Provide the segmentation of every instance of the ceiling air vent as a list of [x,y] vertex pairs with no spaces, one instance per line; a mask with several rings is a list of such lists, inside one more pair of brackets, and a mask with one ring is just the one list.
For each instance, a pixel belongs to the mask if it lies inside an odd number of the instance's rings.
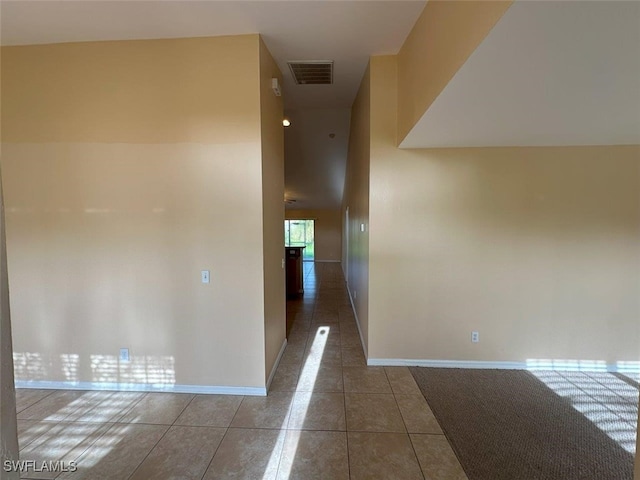
[[333,84],[333,61],[295,61],[293,62],[287,62],[297,85],[310,85]]

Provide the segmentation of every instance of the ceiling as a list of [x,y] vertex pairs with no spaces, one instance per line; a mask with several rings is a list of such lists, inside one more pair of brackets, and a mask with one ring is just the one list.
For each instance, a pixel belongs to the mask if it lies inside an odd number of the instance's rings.
[[640,144],[640,2],[598,1],[516,1],[461,68],[404,140],[400,147],[413,148],[483,146],[546,146],[616,144]]
[[287,209],[331,209],[340,208],[344,184],[350,120],[350,108],[334,109],[299,109],[287,111],[287,117],[292,119],[292,125],[285,130],[285,196],[288,201]]
[[[1,1],[1,44],[11,45],[84,41],[188,37],[260,33],[284,75],[283,91],[285,114],[293,123],[285,132],[285,178],[287,198],[297,200],[286,208],[339,208],[342,200],[349,130],[349,112],[370,55],[396,54],[424,6],[425,0],[318,1],[308,0],[270,1]],[[490,146],[611,144],[640,144],[640,2],[556,2],[519,0],[513,5],[459,71],[400,145],[407,148]],[[334,60],[334,85],[295,85],[285,62],[292,60]]]
[[[284,76],[282,89],[286,112],[292,123],[285,133],[286,194],[299,200],[286,208],[339,208],[341,204],[346,162],[349,121],[348,113],[371,55],[396,54],[423,8],[426,0],[358,1],[312,1],[308,0],[266,1],[3,1],[1,5],[1,39],[3,45],[18,45],[86,41],[189,37],[260,33]],[[334,64],[334,85],[295,85],[286,63],[293,60],[332,60]],[[328,133],[335,133],[335,138],[329,138]]]

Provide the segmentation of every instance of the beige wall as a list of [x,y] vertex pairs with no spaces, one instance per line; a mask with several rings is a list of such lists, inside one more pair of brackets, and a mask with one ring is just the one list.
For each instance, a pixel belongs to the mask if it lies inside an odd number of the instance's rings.
[[342,223],[340,210],[286,210],[285,215],[287,219],[314,219],[314,252],[316,261],[325,261],[340,262],[342,254]]
[[[3,467],[6,461],[15,461],[19,459],[19,454],[17,433],[16,404],[13,369],[11,319],[10,314],[6,247],[4,203],[2,189],[2,180],[0,174],[0,449],[1,453],[0,458]],[[20,475],[16,472],[7,472],[3,469],[0,475],[3,479],[18,479]]]
[[[636,480],[640,480],[640,436],[637,432],[636,449],[635,466],[634,473],[635,471],[634,477]],[[640,426],[640,408],[639,410],[638,421],[637,425]]]
[[[2,186],[2,176],[0,172],[0,449],[1,453],[0,460],[4,466],[5,461],[17,460],[19,456],[18,440],[17,435],[16,404],[14,382],[12,336],[9,302],[8,277],[6,246],[4,198]],[[20,476],[18,472],[3,472],[3,478],[16,479]],[[0,62],[0,78],[1,76],[1,60]]]
[[[347,229],[348,245],[344,267],[347,271],[348,288],[352,298],[357,316],[366,354],[367,350],[369,321],[369,184],[370,129],[370,66],[366,71],[352,108],[348,155],[343,203],[343,216],[348,208],[349,222]],[[360,228],[364,224],[364,233]]]
[[[395,147],[396,56],[371,58],[370,266],[369,358],[380,358],[498,361],[524,362],[528,359],[570,359],[603,361],[614,365],[618,361],[637,361],[640,336],[638,292],[640,288],[640,146],[540,148],[477,148],[401,150]],[[480,344],[470,343],[471,330],[480,331]]]
[[265,372],[266,380],[270,377],[286,337],[286,316],[285,279],[283,266],[284,224],[284,139],[282,121],[284,117],[282,97],[276,97],[271,87],[271,78],[278,78],[282,83],[282,75],[265,44],[260,39],[260,73],[261,125],[263,216],[263,227],[265,338]]
[[[265,387],[265,321],[271,342],[278,307],[274,301],[265,320],[264,279],[271,278],[276,260],[264,258],[262,235],[271,235],[268,224],[278,213],[263,208],[263,165],[275,176],[277,142],[261,144],[260,42],[257,34],[233,37],[85,43],[3,48],[2,81],[3,164],[7,214],[7,233],[17,379],[252,387]],[[131,363],[118,363],[119,347],[131,348]],[[201,284],[200,270],[211,270],[211,284]],[[269,199],[277,187],[264,194]]]
[[513,2],[509,0],[477,0],[469,1],[429,0],[398,54],[399,87],[398,94],[398,135],[400,143],[422,116],[458,70],[486,36]]

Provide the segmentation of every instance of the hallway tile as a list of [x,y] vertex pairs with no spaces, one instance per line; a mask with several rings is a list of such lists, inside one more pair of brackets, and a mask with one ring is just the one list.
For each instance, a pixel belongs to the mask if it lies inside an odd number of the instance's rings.
[[287,347],[291,346],[295,348],[300,347],[306,348],[306,345],[308,337],[309,336],[308,331],[298,330],[292,330],[287,339]]
[[31,389],[16,389],[16,410],[18,414],[23,410],[33,405],[37,402],[41,400],[45,397],[55,392],[55,390]]
[[340,345],[322,345],[324,344],[316,345],[310,342],[304,356],[304,365],[311,363],[320,364],[324,366],[342,366],[342,354]]
[[390,394],[367,394],[347,393],[345,396],[347,427],[347,431],[391,432],[406,432],[405,426],[394,396]]
[[352,311],[350,306],[348,307],[344,307],[339,309],[339,320],[342,324],[343,322],[348,323],[355,322],[355,316]]
[[243,399],[243,396],[223,395],[196,395],[195,397],[178,418],[175,422],[175,425],[192,426],[226,427],[229,426]]
[[[53,426],[23,449],[20,453],[21,458],[32,460],[40,464],[47,461],[58,460],[67,464],[78,459],[80,455],[104,434],[113,425],[102,423],[68,423],[62,422]],[[21,478],[35,478],[40,479],[57,477],[61,473],[57,471],[45,472],[39,472],[33,471]]]
[[323,344],[327,346],[339,346],[341,341],[340,325],[331,323],[329,324],[313,324],[309,332],[309,347],[317,343]]
[[297,334],[308,335],[308,333],[311,327],[311,322],[310,320],[302,321],[298,321],[296,320],[294,324],[292,326],[290,333],[293,334]]
[[115,392],[103,391],[94,391],[92,392],[87,392],[77,399],[74,403],[75,410],[66,417],[65,416],[64,421],[83,421],[90,416],[90,412],[101,405],[104,402],[108,402],[109,399]]
[[166,393],[157,393],[153,392],[146,395],[130,410],[126,412],[119,422],[128,423],[140,423],[170,425],[174,422],[196,395],[190,394]]
[[342,347],[342,363],[343,367],[349,366],[353,366],[366,367],[366,360],[361,346],[349,346],[347,347]]
[[92,409],[75,418],[75,421],[100,422],[115,422],[121,419],[123,415],[139,402],[146,394],[141,392],[113,392],[110,396]]
[[289,430],[286,436],[278,473],[278,480],[294,480],[329,479],[334,480],[349,479],[349,471],[346,433],[342,432],[310,431],[301,431]]
[[129,480],[145,480],[157,478],[168,479],[201,479],[227,430],[223,428],[201,427],[172,426],[166,433],[160,441],[153,449],[134,473]]
[[340,393],[333,393],[297,392],[293,401],[292,410],[288,425],[288,429],[320,430],[337,430],[342,431],[346,430],[346,423],[344,401],[344,396]]
[[412,434],[410,437],[420,464],[422,470],[426,478],[436,480],[468,480],[466,475],[444,435],[424,435]]
[[405,424],[406,428],[409,433],[420,433],[441,434],[443,433],[436,419],[428,405],[423,395],[395,395],[396,400]]
[[115,424],[110,428],[99,438],[77,459],[77,471],[63,474],[57,478],[68,479],[106,480],[118,478],[127,478],[140,464],[167,430],[168,426],[160,425]]
[[295,345],[287,345],[280,361],[280,364],[292,364],[299,365],[303,362],[306,349],[306,345],[297,344]]
[[342,367],[338,365],[323,366],[323,365],[316,366],[309,364],[302,369],[297,387],[297,391],[304,392],[310,392],[309,391],[330,393],[335,392],[343,392],[343,384]]
[[286,431],[261,429],[241,429],[231,428],[227,432],[202,480],[238,479],[275,480],[284,442]]
[[55,426],[58,422],[53,422],[34,420],[23,420],[17,419],[17,430],[20,450],[22,450],[32,442],[44,434]]
[[297,364],[284,364],[280,363],[273,378],[269,391],[270,392],[289,391],[291,392],[295,391],[298,382],[301,365]]
[[275,429],[286,428],[293,399],[293,393],[287,392],[271,392],[267,397],[244,397],[240,406],[236,414],[231,423],[231,427],[240,428],[270,428]]
[[326,311],[314,312],[312,319],[312,324],[339,324],[339,318],[337,310],[334,312]]
[[341,333],[341,344],[343,347],[347,346],[358,347],[362,348],[362,343],[360,337],[358,333]]
[[352,335],[359,336],[359,333],[358,328],[355,322],[354,320],[354,322],[350,322],[342,323],[339,324],[341,336],[345,336]]
[[29,420],[38,420],[61,421],[76,410],[76,403],[87,391],[82,391],[68,390],[62,391],[58,390],[53,392],[36,403],[20,412],[17,416],[18,419]]
[[344,384],[345,392],[354,393],[392,393],[392,390],[383,367],[369,367],[343,366]]
[[384,367],[386,373],[392,388],[394,394],[414,394],[421,395],[420,390],[409,370],[408,367]]
[[423,476],[411,443],[407,434],[387,433],[368,433],[348,432],[348,438],[351,479],[356,480],[374,480],[383,479],[406,480],[422,480]]

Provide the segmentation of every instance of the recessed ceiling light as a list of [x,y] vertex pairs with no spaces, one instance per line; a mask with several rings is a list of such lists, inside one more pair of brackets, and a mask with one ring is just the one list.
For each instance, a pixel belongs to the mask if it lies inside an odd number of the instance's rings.
[[291,122],[287,119],[283,119],[282,123],[284,127],[289,127],[291,124]]

